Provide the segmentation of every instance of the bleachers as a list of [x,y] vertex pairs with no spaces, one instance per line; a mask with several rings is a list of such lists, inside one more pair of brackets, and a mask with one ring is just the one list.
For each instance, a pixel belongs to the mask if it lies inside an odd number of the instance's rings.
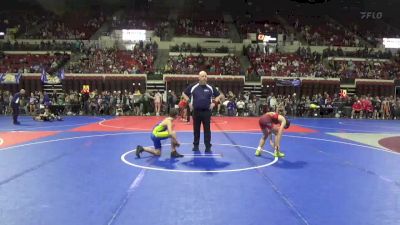
[[70,56],[67,54],[56,54],[52,55],[48,54],[37,54],[33,52],[32,54],[6,54],[2,60],[0,57],[0,73],[9,72],[18,72],[37,73],[41,72],[43,68],[47,71],[52,69],[56,69],[59,64],[64,61],[69,59]]
[[48,14],[45,19],[33,27],[28,27],[26,32],[20,36],[21,38],[28,39],[54,39],[69,40],[73,39],[80,40],[87,40],[99,29],[106,19],[102,12],[97,12],[89,13],[85,11],[75,11],[70,13],[63,16],[59,16],[55,14]]
[[303,36],[306,40],[307,44],[315,46],[358,46],[362,45],[362,44],[355,34],[341,26],[330,21],[326,18],[322,16],[291,16],[287,18],[293,26],[295,30]]
[[391,26],[384,22],[380,19],[362,18],[361,17],[358,11],[354,11],[347,14],[342,14],[334,18],[334,19],[338,21],[345,26],[354,33],[360,36],[370,43],[376,47],[382,38],[395,38],[400,36],[399,30]]
[[286,31],[284,27],[276,18],[272,17],[269,18],[257,20],[251,20],[244,18],[236,18],[235,22],[237,27],[240,34],[243,39],[247,38],[247,34],[250,33],[257,33],[255,34],[262,33],[272,35],[283,34],[281,33],[286,33]]
[[[305,78],[300,90],[283,87],[278,87],[272,83],[262,83],[263,87],[275,88],[274,92],[284,95],[289,93],[298,91],[307,95],[326,91],[330,93],[336,93],[340,87],[337,82],[323,81],[309,81],[315,78],[323,77],[377,79],[400,79],[400,66],[395,57],[386,52],[370,51],[347,52],[344,57],[356,57],[362,60],[356,61],[345,59],[339,59],[337,55],[333,55],[331,59],[329,54],[325,55],[310,53],[304,54],[300,52],[272,53],[264,53],[260,51],[248,51],[247,56],[251,65],[249,69],[255,73],[257,77],[298,77]],[[145,44],[132,50],[123,50],[117,46],[113,49],[102,49],[98,41],[91,45],[97,47],[77,48],[73,53],[81,56],[75,61],[66,66],[66,73],[93,74],[98,75],[88,78],[68,78],[64,79],[65,87],[71,90],[79,90],[84,82],[88,82],[98,90],[115,90],[127,88],[131,88],[130,79],[120,78],[116,81],[102,74],[129,74],[149,74],[158,72],[154,65],[156,58],[157,47],[148,48]],[[27,15],[21,19],[17,16],[9,23],[16,26],[22,21],[28,32],[23,32],[22,36],[38,38],[74,39],[72,40],[88,39],[109,16],[101,13],[83,13],[78,11],[72,14],[64,16],[59,16],[43,14],[38,16],[34,12],[32,16]],[[239,58],[239,52],[237,48],[222,48],[223,43],[214,42],[221,47],[225,55],[220,57],[195,55],[180,56],[170,56],[167,64],[162,72],[181,75],[183,80],[169,81],[170,87],[176,90],[181,90],[187,83],[186,76],[204,70],[210,75],[231,75],[240,76],[246,74]],[[355,46],[359,45],[354,33],[324,17],[299,17],[287,17],[290,24],[312,45],[326,45]],[[219,37],[226,37],[227,31],[227,25],[221,15],[178,15],[177,21],[176,36]],[[20,70],[32,73],[40,73],[43,68],[47,69],[57,67],[68,55],[5,54],[0,60],[0,72],[16,72]],[[160,22],[166,22],[168,17],[163,14],[153,20],[147,16],[127,11],[127,15],[119,20],[112,21],[112,28],[123,28],[156,29]],[[260,20],[236,20],[240,33],[259,32],[272,32],[277,33],[286,32],[284,27],[275,17],[270,19]],[[388,94],[379,84],[370,87],[360,83],[357,89],[357,93],[375,93]],[[244,85],[228,80],[217,84],[223,91],[227,91],[231,88],[235,90],[242,90]],[[30,31],[27,23],[29,19],[36,24],[38,29],[37,33]],[[23,50],[33,46],[20,44],[13,48],[6,44],[12,50]],[[37,85],[23,79],[21,85],[28,85],[30,89],[34,89]],[[387,32],[382,28],[373,31],[383,35],[392,34],[393,29]],[[369,33],[368,27],[358,24],[356,28]],[[182,48],[182,43],[177,43],[179,53],[188,50]],[[386,59],[385,61],[376,61],[374,56]],[[51,41],[47,41],[43,46],[52,45]],[[4,18],[10,14],[0,14],[0,18]],[[202,46],[194,50],[204,51]],[[48,16],[44,22],[43,16]],[[166,21],[159,21],[162,17]],[[193,51],[191,46],[188,51]],[[371,57],[375,60],[366,59]],[[140,86],[144,89],[146,85]]]
[[274,76],[279,76],[283,77],[290,76],[310,76],[315,70],[317,66],[313,60],[304,58],[299,55],[295,53],[274,53],[270,54],[260,53],[253,53],[249,52],[248,56],[253,68],[256,70],[259,75]]
[[199,14],[193,13],[195,14],[180,15],[177,21],[175,28],[175,34],[178,36],[204,37],[226,38],[228,34],[228,27],[221,15],[217,14],[210,14],[206,15],[198,13]]
[[238,57],[233,55],[229,55],[221,57],[209,57],[201,55],[188,55],[186,56],[180,55],[178,56],[170,56],[166,66],[168,71],[165,72],[176,74],[198,74],[202,70],[206,71],[210,75],[240,75],[240,61]]
[[125,73],[130,74],[145,73],[154,72],[154,62],[156,55],[157,47],[149,48],[142,46],[143,47],[136,46],[133,51],[124,50],[106,49],[108,50],[100,49],[92,49],[86,52],[85,56],[81,58],[78,62],[70,64],[67,69],[68,72],[77,73],[106,73],[121,74]]

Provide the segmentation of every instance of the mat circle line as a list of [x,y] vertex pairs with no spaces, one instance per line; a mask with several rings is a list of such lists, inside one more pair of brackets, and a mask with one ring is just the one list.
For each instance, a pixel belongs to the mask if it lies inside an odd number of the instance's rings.
[[[121,156],[121,161],[128,165],[139,168],[144,169],[159,171],[167,172],[184,173],[221,173],[234,172],[238,172],[257,169],[266,167],[270,166],[274,164],[278,161],[278,157],[274,157],[274,160],[268,163],[257,166],[242,168],[238,169],[220,170],[189,170],[169,169],[159,168],[139,165],[131,162],[126,159],[126,156],[135,152],[137,151],[135,149],[127,152],[122,155]],[[257,148],[247,146],[230,144],[215,144],[213,145],[229,146],[238,147],[257,150],[255,149]],[[273,153],[265,150],[262,151],[273,156]],[[193,143],[181,143],[181,145],[190,145]],[[165,146],[170,145],[168,144],[166,145],[162,145]]]

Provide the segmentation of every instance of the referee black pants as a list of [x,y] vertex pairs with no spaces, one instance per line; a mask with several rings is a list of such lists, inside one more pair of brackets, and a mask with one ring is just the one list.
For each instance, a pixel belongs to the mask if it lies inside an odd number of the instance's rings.
[[18,123],[19,107],[20,106],[16,104],[12,104],[12,112],[13,110],[12,114],[13,118],[13,122],[14,124]]
[[194,110],[193,113],[193,121],[194,139],[193,143],[194,147],[199,145],[200,137],[200,128],[201,124],[203,124],[204,136],[204,143],[207,149],[211,147],[211,133],[210,126],[211,114],[211,110]]

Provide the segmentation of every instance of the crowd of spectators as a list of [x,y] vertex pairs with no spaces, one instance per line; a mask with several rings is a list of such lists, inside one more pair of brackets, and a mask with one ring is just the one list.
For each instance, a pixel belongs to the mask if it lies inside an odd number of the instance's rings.
[[153,13],[155,12],[144,11],[128,10],[121,15],[119,16],[113,16],[111,23],[111,29],[135,29],[150,30],[154,30],[158,27],[163,25],[162,24],[168,23],[168,21],[167,16],[163,16],[159,14]]
[[68,41],[56,42],[55,40],[49,41],[45,41],[43,40],[39,43],[31,43],[15,40],[17,41],[12,42],[8,41],[4,42],[0,42],[0,51],[65,51],[78,52],[82,51],[85,47],[85,46],[84,42],[80,40],[72,41],[66,42]]
[[[236,93],[229,92],[224,95],[220,102],[215,102],[216,106],[213,112],[216,115],[227,116],[259,116],[266,112],[273,111],[279,112],[281,115],[299,117],[324,117],[378,119],[400,119],[400,99],[396,99],[392,96],[388,97],[376,96],[344,96],[337,94],[333,94],[323,93],[310,96],[291,94],[284,96],[271,93],[263,100],[259,97],[248,92]],[[173,108],[179,109],[183,120],[187,119],[184,112],[187,112],[187,107],[180,95],[172,91],[167,94],[158,92],[146,92],[142,93],[138,90],[132,91],[125,90],[121,91],[105,91],[101,92],[95,91],[88,93],[80,93],[72,91],[67,93],[59,94],[36,91],[28,94],[20,100],[20,107],[23,113],[34,116],[38,114],[43,107],[48,107],[54,113],[58,115],[142,115],[147,116],[168,114],[169,110]],[[0,114],[5,114],[9,115],[11,112],[10,102],[12,98],[12,94],[7,91],[0,91]],[[159,103],[161,103],[160,111],[158,113],[155,106]]]
[[46,21],[48,17],[52,14],[43,10],[39,9],[30,8],[29,10],[11,10],[9,11],[5,10],[0,12],[0,30],[5,31],[7,28],[16,29],[16,32],[13,32],[13,36],[16,37],[23,36],[29,33],[31,29]]
[[307,44],[314,46],[345,46],[360,47],[365,45],[359,38],[356,34],[346,29],[342,26],[338,24],[328,20],[322,17],[295,16],[297,17],[289,17],[294,29],[304,38]]
[[[115,16],[111,18],[101,12],[89,13],[78,11],[68,15],[60,16],[47,12],[34,11],[30,14],[12,11],[0,13],[2,25],[22,27],[20,23],[27,24],[26,30],[20,29],[19,37],[53,39],[42,41],[38,44],[29,44],[25,41],[0,42],[0,72],[40,72],[42,68],[50,68],[61,65],[60,61],[64,62],[69,60],[69,55],[65,55],[60,59],[58,55],[53,56],[33,54],[17,55],[8,55],[1,52],[6,50],[17,51],[23,50],[30,51],[70,51],[77,54],[73,61],[67,63],[66,72],[79,73],[118,73],[122,74],[151,73],[155,72],[154,63],[157,53],[157,45],[141,42],[131,50],[102,49],[98,46],[86,46],[81,39],[88,39],[106,20],[110,20],[112,28],[129,28],[153,30],[163,33],[163,29],[176,25],[176,35],[216,37],[224,37],[227,33],[228,27],[221,16],[199,17],[195,15],[187,16],[183,15],[171,24],[167,19],[147,13],[126,12],[121,18]],[[250,59],[250,66],[242,69],[239,56],[231,54],[229,47],[221,46],[213,49],[205,48],[200,45],[192,46],[186,43],[169,47],[171,52],[196,53],[192,55],[182,54],[178,56],[171,56],[165,65],[161,65],[166,73],[189,74],[195,74],[204,69],[211,74],[219,74],[230,75],[245,74],[250,77],[271,76],[304,77],[332,77],[386,79],[394,79],[399,77],[399,59],[389,51],[377,51],[371,48],[361,48],[353,52],[343,51],[341,47],[330,47],[324,50],[322,54],[313,52],[308,48],[301,48],[295,53],[270,53],[269,49],[260,49],[260,45],[255,44],[244,48],[244,54]],[[356,34],[345,27],[325,17],[293,16],[287,18],[296,30],[303,36],[310,45],[344,46],[361,46]],[[255,32],[272,33],[287,33],[283,25],[275,18],[255,20],[237,18],[235,21],[241,33]],[[201,53],[228,53],[222,57],[205,57]],[[60,41],[60,39],[72,39],[72,42]],[[393,30],[382,29],[392,34]],[[353,26],[362,27],[360,22]],[[357,61],[351,58],[362,58]]]
[[51,55],[49,54],[5,54],[4,57],[0,57],[0,73],[18,73],[16,72],[25,73],[41,73],[44,68],[47,71],[56,70],[70,59],[70,55],[65,53],[55,53]]
[[399,29],[392,26],[387,23],[387,21],[384,21],[382,17],[384,15],[377,15],[380,13],[375,11],[374,15],[369,15],[368,19],[366,14],[362,15],[357,11],[352,11],[354,12],[343,13],[339,16],[334,16],[334,20],[335,20],[342,24],[350,31],[356,34],[361,37],[369,43],[374,47],[378,47],[380,42],[381,42],[382,38],[399,38]]
[[254,33],[259,34],[259,33],[277,36],[277,34],[284,34],[288,33],[282,24],[277,20],[273,18],[258,21],[245,19],[246,18],[237,18],[235,21],[239,32],[242,38],[247,38],[247,34],[250,33]]
[[343,51],[341,47],[333,48],[327,47],[329,48],[324,49],[323,53],[322,54],[323,58],[330,57],[342,57],[363,58],[384,59],[389,59],[393,57],[393,55],[391,51],[387,50],[383,52],[379,50],[380,51],[376,51],[372,48],[370,48],[364,47],[366,48],[361,48],[355,51]]
[[93,47],[86,49],[78,62],[70,63],[67,68],[67,71],[73,73],[102,73],[125,74],[133,74],[154,72],[154,62],[158,47],[156,43],[143,42],[141,41],[133,47],[133,50],[102,49]]
[[[176,36],[189,36],[223,38],[228,37],[229,31],[228,26],[221,15],[199,15],[195,13],[190,15],[182,15],[174,20],[169,19],[167,14],[148,11],[141,11],[126,9],[122,14],[118,15],[103,10],[83,11],[73,11],[61,15],[38,9],[4,11],[0,13],[0,29],[11,28],[17,28],[16,37],[26,39],[45,39],[88,40],[105,22],[110,22],[109,29],[138,29],[153,30],[158,36],[162,37],[168,32],[169,28],[174,28]],[[300,34],[309,45],[339,46],[365,46],[364,39],[375,47],[383,37],[399,37],[398,29],[380,20],[359,20],[358,12],[347,15],[341,15],[333,19],[322,16],[308,16],[294,15],[286,16],[285,19],[296,32]],[[241,37],[246,38],[247,33],[283,34],[290,37],[288,29],[279,19],[272,16],[265,16],[258,18],[251,18],[235,15],[234,22]]]
[[204,56],[200,53],[199,55],[195,56],[191,54],[185,56],[181,54],[177,56],[170,56],[165,66],[164,71],[165,73],[180,74],[198,74],[198,72],[203,70],[207,72],[207,74],[214,75],[237,75],[241,74],[240,60],[237,56],[229,54],[229,55],[221,57],[208,57]]
[[[55,70],[66,63],[66,73],[107,73],[126,74],[151,73],[155,71],[154,64],[157,54],[157,43],[139,42],[131,50],[105,49],[83,42],[91,37],[105,22],[110,21],[111,29],[139,29],[154,30],[156,35],[161,36],[174,27],[176,36],[185,36],[226,38],[229,32],[227,23],[219,16],[201,18],[194,16],[182,16],[174,21],[129,12],[121,18],[109,17],[101,12],[90,14],[79,11],[63,16],[41,11],[8,11],[0,13],[0,29],[16,28],[15,37],[31,39],[45,39],[36,45],[22,41],[0,42],[0,73],[10,72],[41,73],[42,69]],[[400,79],[400,55],[387,51],[376,51],[371,48],[366,48],[362,38],[376,47],[378,37],[397,37],[396,30],[387,25],[380,26],[381,21],[354,22],[344,26],[324,17],[305,17],[298,16],[287,18],[296,32],[311,46],[320,45],[329,46],[321,54],[302,47],[292,53],[270,53],[269,49],[262,49],[258,43],[244,47],[244,53],[250,61],[250,66],[243,70],[238,56],[233,54],[224,46],[212,49],[205,48],[200,45],[192,46],[186,43],[169,47],[171,52],[180,52],[179,56],[170,56],[164,67],[164,73],[183,74],[195,74],[204,69],[209,75],[235,75],[244,74],[250,76],[315,77],[386,79]],[[347,97],[325,93],[312,96],[282,95],[268,94],[265,101],[258,97],[249,93],[234,93],[229,91],[221,101],[216,103],[214,114],[229,116],[258,116],[267,111],[277,111],[283,115],[298,116],[330,116],[356,118],[400,119],[400,100],[392,97],[371,96]],[[179,108],[182,113],[187,107],[180,96],[172,91],[167,94],[144,92],[134,90],[106,91],[100,92],[96,91],[89,93],[70,92],[64,93],[46,93],[38,91],[30,93],[20,101],[20,105],[26,114],[35,115],[42,107],[48,107],[63,115],[156,115],[165,114],[172,108]],[[249,33],[282,34],[287,37],[288,32],[280,22],[272,18],[256,21],[234,20],[241,36]],[[0,114],[9,114],[12,94],[7,91],[0,91]],[[54,51],[59,53],[6,54],[2,51]],[[362,46],[358,50],[350,52],[331,46]],[[225,56],[217,57],[204,56],[205,53],[225,53]],[[70,51],[78,56],[78,60],[70,61],[71,56],[64,51]],[[160,112],[155,109],[160,100],[162,105]]]
[[394,79],[398,78],[400,74],[400,70],[399,66],[391,63],[372,60],[361,61],[343,60],[333,60],[329,62],[330,67],[335,71],[338,76],[344,78],[352,78],[375,79]]
[[269,53],[260,49],[259,45],[249,45],[247,48],[246,53],[249,58],[251,65],[247,68],[246,73],[247,76],[274,76],[297,77],[327,77],[332,76],[330,71],[323,65],[321,53],[313,52],[309,49],[299,48],[297,52],[293,53]]
[[167,17],[159,14],[147,12],[129,11],[119,17],[113,16],[109,29],[110,31],[118,29],[133,29],[150,30],[154,31],[154,34],[159,36],[163,41],[169,32],[168,29],[170,27],[170,23]]
[[222,18],[218,19],[201,19],[183,18],[179,18],[176,25],[175,30],[175,34],[178,36],[186,36],[207,37],[222,38],[226,38],[228,34],[228,26],[224,22]]
[[63,16],[59,16],[54,14],[48,15],[46,19],[36,26],[29,29],[23,34],[19,37],[26,39],[45,39],[72,40],[88,40],[102,25],[106,21],[106,16],[101,12],[93,14],[88,14],[82,11],[75,11],[77,12],[70,13]]
[[177,44],[173,46],[170,47],[170,51],[173,52],[184,52],[203,53],[229,53],[229,48],[222,45],[221,47],[213,48],[205,48],[198,44],[195,46],[191,46],[190,44],[183,42],[183,43],[179,45]]
[[[354,52],[343,52],[340,47],[336,49],[330,48],[325,49],[322,54],[316,52],[312,52],[310,48],[300,48],[294,53],[269,53],[260,48],[259,45],[249,45],[245,51],[251,64],[245,72],[247,76],[273,76],[296,77],[313,77],[336,78],[353,78],[376,79],[395,79],[400,77],[400,64],[393,60],[392,53],[386,52],[374,52],[366,48],[358,50]],[[324,61],[328,56],[330,60]],[[360,58],[358,61],[352,58]]]
[[[262,49],[261,45],[253,44],[244,48],[244,54],[248,57],[250,64],[248,68],[242,68],[239,57],[230,53],[224,56],[205,56],[201,53],[204,49],[199,45],[194,47],[185,43],[171,47],[171,52],[176,51],[181,53],[176,56],[170,56],[163,68],[163,73],[184,74],[196,74],[203,69],[213,75],[237,75],[244,74],[249,77],[271,76],[294,77],[354,78],[375,79],[396,79],[400,77],[400,62],[398,53],[375,51],[366,47],[352,52],[344,51],[340,48],[326,48],[322,54],[313,51],[309,48],[300,47],[295,53],[269,53],[268,49]],[[57,51],[45,53],[5,54],[0,52],[0,72],[13,72],[40,73],[43,68],[46,70],[66,65],[66,73],[103,73],[126,74],[146,74],[155,72],[154,64],[157,54],[158,44],[149,42],[140,42],[135,45],[132,50],[102,49],[90,44],[85,45],[83,41],[65,42],[43,41],[34,48],[46,50],[44,49],[72,48],[79,57],[69,62],[71,54],[61,51]],[[4,42],[0,48],[22,49],[26,46],[31,46],[23,42],[19,43]],[[226,52],[230,49],[222,46],[214,51]]]

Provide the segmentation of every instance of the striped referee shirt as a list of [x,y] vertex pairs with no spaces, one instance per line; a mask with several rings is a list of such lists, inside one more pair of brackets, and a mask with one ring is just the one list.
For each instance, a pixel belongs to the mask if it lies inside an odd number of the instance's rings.
[[208,84],[202,85],[198,83],[190,85],[189,85],[184,92],[189,98],[190,96],[190,101],[192,102],[194,110],[208,110],[212,102],[212,97],[217,97],[221,94],[220,93],[216,88]]

